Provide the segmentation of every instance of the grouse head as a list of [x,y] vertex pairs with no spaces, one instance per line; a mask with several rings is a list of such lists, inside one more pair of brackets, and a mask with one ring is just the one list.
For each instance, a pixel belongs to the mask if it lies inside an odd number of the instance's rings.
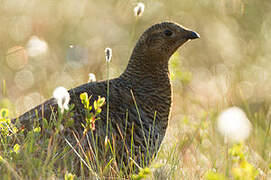
[[172,22],[161,22],[163,23],[156,24],[152,26],[143,33],[139,40],[137,44],[137,49],[138,49],[146,55],[153,58],[151,60],[164,61],[162,60],[167,61],[174,52],[183,44],[189,40],[195,39],[201,37],[195,32],[190,30],[183,27],[182,26]]

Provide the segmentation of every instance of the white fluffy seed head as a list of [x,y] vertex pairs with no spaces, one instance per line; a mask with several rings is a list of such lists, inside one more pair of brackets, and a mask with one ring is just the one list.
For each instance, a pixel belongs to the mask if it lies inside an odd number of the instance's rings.
[[70,96],[66,88],[62,87],[58,87],[54,90],[53,95],[53,96],[57,101],[58,105],[61,110],[61,113],[65,112],[64,111],[64,109],[68,110],[69,109],[68,104],[70,100]]
[[96,81],[96,77],[95,74],[91,73],[88,74],[89,78],[88,82],[95,82]]
[[27,51],[28,53],[31,57],[35,57],[42,54],[46,53],[48,49],[48,47],[47,43],[43,40],[36,36],[32,36],[28,42],[27,45]]
[[106,48],[105,49],[105,57],[107,62],[110,62],[112,57],[112,49],[108,47]]
[[241,142],[245,140],[249,137],[251,129],[251,124],[243,110],[237,107],[232,107],[225,110],[219,115],[217,123],[218,131],[225,137],[225,141],[236,142]]
[[145,6],[144,3],[141,2],[140,1],[134,9],[134,12],[135,16],[142,16],[144,11]]

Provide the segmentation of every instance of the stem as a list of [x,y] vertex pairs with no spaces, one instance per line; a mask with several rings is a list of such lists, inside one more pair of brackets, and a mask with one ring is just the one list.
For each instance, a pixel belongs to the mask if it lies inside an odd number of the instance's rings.
[[109,114],[109,62],[107,62],[107,114],[106,118],[107,122],[106,129],[106,137],[108,134],[108,128]]
[[147,146],[147,142],[144,130],[143,124],[139,110],[138,106],[136,102],[136,100],[134,96],[133,92],[131,89],[131,94],[135,105],[138,116],[138,120],[139,119],[142,131],[142,132],[146,146]]
[[271,119],[269,119],[269,120],[266,132],[264,137],[264,141],[262,151],[262,156],[265,160],[266,156],[265,158],[266,154],[265,153],[267,141],[268,141],[268,136],[271,126]]
[[226,164],[225,175],[228,179],[229,175],[229,147],[228,138],[226,135],[224,141],[225,146],[225,150]]

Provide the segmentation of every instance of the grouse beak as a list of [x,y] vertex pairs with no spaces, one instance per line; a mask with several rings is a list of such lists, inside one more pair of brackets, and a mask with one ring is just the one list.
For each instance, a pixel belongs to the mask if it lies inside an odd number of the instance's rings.
[[196,32],[188,30],[187,37],[187,39],[191,39],[191,40],[195,39],[200,38],[200,35]]

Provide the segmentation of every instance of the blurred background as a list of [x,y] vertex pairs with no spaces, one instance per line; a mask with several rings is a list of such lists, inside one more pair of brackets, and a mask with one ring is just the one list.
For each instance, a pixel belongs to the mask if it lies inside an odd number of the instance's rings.
[[[1,83],[0,108],[6,107],[10,110],[13,118],[51,97],[54,89],[59,86],[63,86],[68,89],[87,82],[89,73],[95,73],[97,80],[106,79],[106,67],[104,49],[109,46],[113,51],[113,57],[110,66],[110,77],[117,77],[125,68],[132,50],[141,33],[152,24],[166,20],[174,21],[198,32],[202,37],[186,44],[172,57],[170,66],[173,85],[174,99],[170,123],[170,130],[167,136],[166,143],[175,143],[183,134],[194,132],[203,119],[207,119],[204,125],[208,126],[208,114],[219,111],[224,108],[235,105],[243,108],[256,130],[256,136],[250,139],[250,146],[259,154],[268,144],[263,147],[261,139],[265,134],[268,125],[271,88],[271,0],[206,0],[202,1],[192,0],[150,0],[142,1],[145,5],[145,10],[140,18],[134,15],[134,8],[138,2],[134,0],[102,0],[98,1],[86,0],[2,0],[0,7],[0,77]],[[207,139],[205,144],[209,152],[215,141],[211,141]],[[267,152],[260,156],[270,162],[271,154]],[[197,154],[191,149],[191,153],[202,158],[202,154]]]
[[175,55],[172,70],[173,82],[176,87],[175,94],[176,101],[181,103],[174,106],[183,106],[183,102],[177,99],[185,92],[192,95],[205,107],[217,105],[222,106],[226,103],[239,103],[240,98],[252,101],[260,101],[269,100],[271,89],[270,73],[271,63],[270,59],[271,37],[271,2],[267,0],[262,2],[237,0],[233,1],[216,0],[196,1],[185,0],[181,1],[146,1],[144,14],[140,17],[135,17],[133,10],[138,1],[111,0],[107,1],[63,0],[59,1],[23,0],[3,0],[0,9],[0,78],[5,90],[1,95],[1,106],[15,105],[12,109],[17,113],[21,113],[50,97],[54,88],[61,85],[69,89],[88,81],[88,73],[94,73],[99,81],[105,78],[105,65],[104,50],[107,46],[113,48],[113,57],[110,73],[111,77],[116,77],[124,70],[134,45],[142,32],[152,24],[166,20],[174,21],[196,31],[201,35],[201,39],[187,44],[179,50],[179,54]]

